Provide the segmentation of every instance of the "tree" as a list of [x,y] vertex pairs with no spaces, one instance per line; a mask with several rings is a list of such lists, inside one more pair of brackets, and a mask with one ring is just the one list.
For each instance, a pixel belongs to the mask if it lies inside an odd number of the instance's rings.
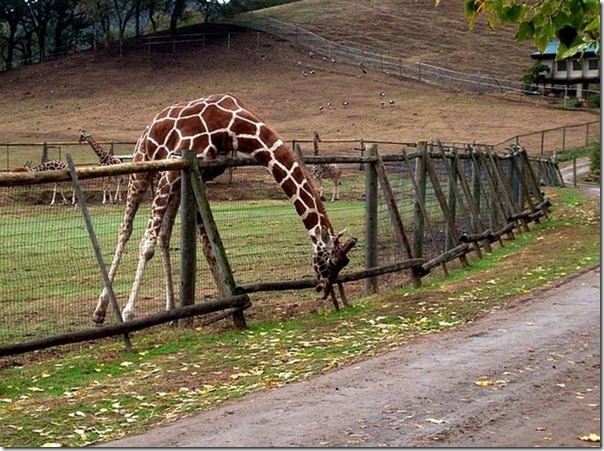
[[523,83],[523,91],[529,93],[539,90],[534,87],[540,84],[546,85],[545,84],[546,79],[544,74],[550,72],[550,67],[541,63],[537,62],[534,65],[527,69],[521,78],[521,80]]
[[14,58],[15,50],[19,41],[18,31],[23,24],[23,19],[26,12],[27,4],[21,0],[8,0],[1,3],[0,6],[0,26],[3,32],[0,37],[4,42],[6,48],[4,58],[6,65],[6,69],[9,70],[12,68]]
[[[539,51],[543,52],[548,42],[558,38],[560,42],[557,52],[557,59],[563,59],[578,54],[582,54],[588,47],[593,46],[599,55],[600,27],[600,0],[465,0],[465,13],[472,30],[479,16],[486,16],[489,26],[494,29],[497,24],[513,24],[517,26],[516,38],[520,41],[532,39]],[[441,0],[435,0],[437,6]]]

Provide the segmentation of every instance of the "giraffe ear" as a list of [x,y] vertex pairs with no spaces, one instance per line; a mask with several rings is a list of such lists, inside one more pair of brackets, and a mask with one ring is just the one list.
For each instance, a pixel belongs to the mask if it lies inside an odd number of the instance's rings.
[[327,227],[323,226],[321,229],[321,237],[324,243],[329,243],[331,240],[331,235],[328,230]]

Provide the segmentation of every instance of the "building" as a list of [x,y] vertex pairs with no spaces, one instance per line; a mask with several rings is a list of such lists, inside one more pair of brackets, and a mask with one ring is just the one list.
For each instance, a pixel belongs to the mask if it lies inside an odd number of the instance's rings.
[[534,52],[530,57],[534,59],[550,68],[550,72],[543,74],[545,78],[545,82],[554,85],[563,85],[564,88],[570,91],[576,91],[576,98],[583,98],[584,91],[589,90],[591,85],[600,85],[600,57],[595,52],[595,46],[590,46],[583,55],[579,55],[567,59],[556,61],[556,54],[559,41],[551,41],[546,47],[543,53],[539,51]]

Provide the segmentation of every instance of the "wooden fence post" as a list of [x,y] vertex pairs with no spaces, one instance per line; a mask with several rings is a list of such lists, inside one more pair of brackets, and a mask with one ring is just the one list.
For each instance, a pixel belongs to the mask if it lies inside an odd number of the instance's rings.
[[[424,232],[424,225],[427,226],[436,255],[440,253],[437,244],[436,235],[431,225],[427,211],[425,207],[426,193],[426,175],[424,159],[426,156],[426,142],[418,142],[418,148],[420,152],[420,156],[416,165],[416,176],[414,177],[410,161],[404,149],[403,148],[402,154],[410,174],[410,178],[414,186],[415,195],[414,212],[414,255],[418,257],[424,256],[424,242],[423,238]],[[441,264],[444,274],[448,277],[449,273],[444,260]],[[419,209],[419,214],[415,209]]]
[[[377,266],[378,263],[377,254],[378,197],[378,180],[375,161],[365,163],[365,268],[369,269]],[[377,277],[370,277],[366,279],[366,293],[371,294],[376,293],[378,289],[378,281]],[[378,150],[377,145],[373,144],[368,150],[368,157],[376,157]]]
[[[455,205],[459,204],[461,211],[461,215],[466,225],[468,232],[473,233],[480,232],[473,227],[470,215],[465,205],[464,200],[459,191],[457,184],[457,180],[460,176],[456,162],[456,150],[452,148],[453,157],[450,165],[447,156],[445,153],[440,139],[437,144],[449,181],[449,196],[450,200],[449,207],[451,210],[451,205]],[[482,253],[479,244],[473,241],[472,245],[478,257],[482,259]],[[453,215],[455,218],[455,210],[453,210]],[[470,203],[471,199],[467,199],[468,203]],[[447,248],[447,250],[451,249],[453,246]],[[455,242],[455,245],[460,243]]]
[[[236,285],[230,265],[221,239],[206,195],[205,187],[200,174],[199,167],[195,164],[192,168],[192,186],[198,210],[201,216],[214,255],[216,260],[217,268],[224,286],[222,291],[231,296],[236,294],[237,290]],[[237,310],[233,312],[233,318],[234,324],[237,329],[242,329],[246,328],[245,318],[242,310]]]
[[[468,207],[471,214],[470,223],[471,226],[476,233],[482,233],[487,231],[481,218],[479,207],[479,191],[475,197],[470,189],[470,188],[461,163],[461,160],[457,152],[455,152],[453,162],[457,169],[457,174],[464,194],[467,201]],[[486,252],[491,253],[492,251],[489,239],[486,238],[482,240]],[[480,256],[480,252],[476,253]]]
[[[418,256],[414,255],[397,206],[388,177],[387,176],[383,162],[377,154],[377,161],[375,165],[386,203],[388,208],[399,246],[408,259],[411,259]],[[413,286],[417,288],[421,286],[421,276],[417,270],[418,269],[410,268],[410,276]]]
[[[70,175],[77,198],[79,206],[83,215],[88,233],[104,284],[108,294],[117,323],[124,323],[115,294],[112,287],[112,283],[107,272],[98,241],[90,218],[85,200],[70,153],[66,157]],[[128,332],[124,332],[123,336],[125,347],[128,352],[132,351],[132,346]]]
[[45,141],[44,140],[42,147],[43,147],[42,150],[41,163],[48,161],[48,143]]
[[[459,245],[461,243],[456,228],[455,219],[447,204],[443,190],[437,177],[429,154],[427,154],[426,165],[427,172],[429,176],[436,196],[445,220],[447,230],[452,238],[455,245]],[[459,258],[462,266],[467,267],[469,264],[465,252]],[[444,250],[448,251],[449,249]]]
[[420,156],[416,159],[415,170],[414,174],[407,155],[404,148],[402,152],[415,189],[414,206],[414,238],[413,247],[415,256],[419,256],[424,255],[424,235],[425,223],[428,219],[425,209],[426,193],[426,176],[425,161],[426,142],[418,142],[417,146]]
[[[197,254],[196,249],[196,236],[197,232],[196,221],[197,210],[191,182],[192,172],[191,167],[187,167],[181,171],[181,201],[180,205],[181,211],[181,262],[180,285],[180,306],[195,305],[195,287]],[[189,150],[183,151],[183,157],[191,162],[192,166],[196,164],[196,152]],[[192,324],[192,318],[187,318],[182,321],[184,326]]]
[[[501,169],[497,155],[495,155],[493,151],[489,151],[488,154],[498,183],[501,188],[501,192],[503,193],[505,202],[508,208],[507,220],[520,212],[518,207],[514,200],[511,184],[507,183]],[[526,219],[522,218],[519,220],[522,230],[526,232],[530,231],[527,224]]]
[[[532,198],[530,194],[530,190],[527,184],[526,177],[526,168],[518,161],[521,157],[517,149],[514,149],[510,154],[510,160],[512,168],[512,174],[516,172],[520,190],[520,199],[519,203],[521,212],[523,210],[525,201],[528,205],[531,213],[535,213],[536,209]],[[535,218],[535,222],[539,223],[539,218]]]

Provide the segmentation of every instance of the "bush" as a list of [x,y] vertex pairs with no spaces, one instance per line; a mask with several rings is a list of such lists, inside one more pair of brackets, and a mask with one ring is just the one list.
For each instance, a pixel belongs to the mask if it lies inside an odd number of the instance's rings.
[[600,177],[601,160],[600,149],[600,141],[598,140],[592,144],[589,154],[590,162],[590,168],[591,174],[595,176]]

